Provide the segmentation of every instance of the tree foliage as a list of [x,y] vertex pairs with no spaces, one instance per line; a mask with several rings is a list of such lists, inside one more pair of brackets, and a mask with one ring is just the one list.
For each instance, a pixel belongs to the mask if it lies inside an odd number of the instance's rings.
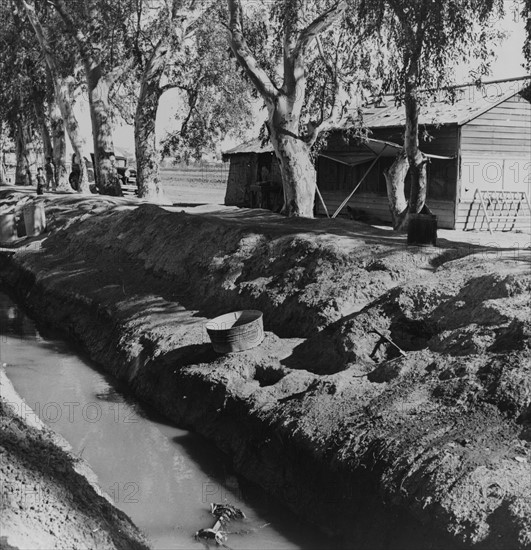
[[26,120],[38,123],[37,115],[35,109],[35,103],[44,103],[46,95],[46,74],[39,47],[31,29],[27,25],[23,16],[12,2],[2,3],[0,10],[0,72],[3,76],[0,80],[0,119],[7,123],[10,131],[14,133],[17,122],[22,116]]
[[386,87],[400,96],[404,94],[406,80],[413,78],[415,87],[430,90],[439,90],[455,82],[455,69],[458,64],[464,62],[477,61],[478,65],[473,72],[478,81],[489,73],[489,64],[494,54],[493,46],[504,35],[497,30],[497,23],[504,15],[504,0],[384,0],[377,5],[371,1],[372,6],[383,14],[384,30],[382,34],[386,47],[396,48],[400,55],[388,58]]
[[[115,87],[112,99],[114,105],[126,123],[133,124],[138,103],[140,85],[149,60],[157,48],[162,48],[164,57],[163,69],[160,75],[160,96],[170,91],[176,99],[175,129],[162,138],[162,154],[181,162],[200,157],[205,153],[214,151],[225,136],[241,137],[242,133],[251,123],[252,115],[250,89],[246,84],[242,73],[234,74],[235,63],[227,46],[220,5],[208,0],[203,2],[166,0],[155,1],[137,0],[137,14],[129,23],[129,41],[135,59],[134,70],[125,74]],[[149,5],[149,18],[145,13]]]
[[521,4],[521,15],[525,24],[525,39],[523,49],[524,56],[526,61],[527,70],[531,72],[531,0],[520,0]]
[[383,89],[393,92],[397,101],[404,103],[405,115],[404,147],[406,153],[397,157],[396,164],[408,163],[411,176],[411,190],[408,202],[400,198],[404,191],[404,181],[407,171],[399,166],[394,166],[386,174],[391,210],[396,230],[406,226],[409,213],[419,213],[424,208],[427,190],[427,159],[419,149],[419,115],[423,104],[431,97],[443,91],[451,97],[455,89],[447,86],[455,81],[454,70],[459,62],[468,61],[472,57],[478,61],[478,66],[473,73],[478,83],[487,73],[494,53],[493,45],[501,35],[493,24],[492,16],[503,16],[503,0],[385,0],[373,1],[366,0],[369,7],[377,12],[383,23],[380,35],[383,47],[397,53],[388,57]]
[[3,76],[0,80],[0,120],[6,123],[9,135],[15,142],[17,154],[17,169],[15,179],[17,184],[33,184],[39,148],[42,152],[42,134],[44,122],[43,115],[47,89],[45,68],[41,58],[39,47],[31,30],[13,2],[0,5],[0,72]]
[[356,0],[330,0],[326,1],[306,0],[274,0],[271,11],[271,34],[263,44],[276,62],[268,65],[260,62],[262,56],[251,48],[251,34],[244,24],[245,5],[240,0],[228,0],[231,48],[247,76],[263,99],[268,112],[268,127],[271,140],[281,167],[284,189],[284,213],[291,216],[312,216],[316,188],[314,171],[311,159],[311,151],[322,133],[334,128],[354,109],[360,105],[358,99],[363,85],[371,82],[370,73],[372,66],[368,63],[370,38],[377,27],[375,18],[367,17],[372,12],[360,9]]
[[220,142],[227,136],[237,139],[251,126],[253,113],[250,89],[242,73],[236,70],[237,65],[227,46],[225,29],[220,25],[217,12],[213,10],[198,21],[195,31],[186,44],[179,59],[173,59],[166,74],[167,88],[177,89],[180,105],[176,115],[177,129],[166,136],[163,141],[163,155],[172,156],[177,160],[187,161],[192,158],[199,159],[206,152],[215,151]]

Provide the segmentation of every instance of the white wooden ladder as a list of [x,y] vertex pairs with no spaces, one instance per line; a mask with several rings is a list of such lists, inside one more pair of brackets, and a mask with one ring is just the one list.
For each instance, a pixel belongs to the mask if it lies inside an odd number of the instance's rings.
[[493,228],[498,230],[509,231],[515,228],[517,220],[527,220],[531,222],[531,204],[528,196],[526,192],[508,191],[494,191],[480,190],[479,188],[475,190],[474,198],[474,202],[479,199],[488,227],[490,233],[492,234]]

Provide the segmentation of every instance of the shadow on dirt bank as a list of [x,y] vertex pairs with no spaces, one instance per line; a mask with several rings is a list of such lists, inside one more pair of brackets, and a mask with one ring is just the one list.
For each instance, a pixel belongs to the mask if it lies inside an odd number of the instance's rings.
[[[486,247],[482,244],[448,242],[453,248],[419,248],[405,246],[405,236],[359,223],[340,220],[289,220],[268,212],[231,209],[194,215],[143,204],[134,210],[113,207],[98,214],[83,214],[77,218],[70,212],[68,216],[69,227],[55,233],[45,246],[52,253],[62,248],[69,257],[109,258],[113,262],[130,265],[134,271],[144,270],[174,286],[171,292],[166,288],[163,295],[167,300],[176,300],[189,310],[196,310],[200,316],[211,317],[232,309],[255,307],[262,310],[269,329],[284,337],[305,337],[366,306],[392,287],[412,279],[426,279],[438,266],[472,254],[489,259],[519,253],[519,249]],[[61,227],[61,213],[56,220]]]

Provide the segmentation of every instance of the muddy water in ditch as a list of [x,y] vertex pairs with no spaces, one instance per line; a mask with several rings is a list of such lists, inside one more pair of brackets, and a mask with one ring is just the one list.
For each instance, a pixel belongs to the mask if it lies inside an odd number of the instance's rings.
[[214,524],[208,508],[210,502],[230,502],[244,510],[249,519],[232,527],[240,533],[230,535],[227,544],[234,549],[258,549],[333,548],[333,544],[298,522],[292,515],[269,500],[262,492],[232,474],[223,456],[204,439],[174,427],[134,401],[115,381],[99,371],[68,344],[38,328],[8,297],[0,293],[0,362],[6,364],[6,372],[18,392],[41,419],[70,443],[76,453],[86,460],[98,476],[100,485],[110,494],[119,508],[126,512],[147,535],[156,549],[203,549],[204,545],[193,540],[194,531]]

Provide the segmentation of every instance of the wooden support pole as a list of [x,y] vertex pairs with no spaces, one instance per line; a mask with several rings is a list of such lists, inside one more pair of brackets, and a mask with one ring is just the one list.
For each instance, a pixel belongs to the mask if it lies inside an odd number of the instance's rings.
[[367,170],[362,178],[354,189],[342,203],[335,212],[332,216],[333,219],[337,217],[337,216],[349,201],[354,194],[364,181],[376,163],[380,158],[383,154],[388,145],[386,144],[380,153],[376,157],[370,166]]
[[475,199],[476,194],[478,194],[480,199],[481,204],[484,212],[485,217],[487,221],[488,228],[491,235],[493,234],[493,232],[491,226],[491,221],[488,214],[483,198],[481,191],[477,187],[476,192],[474,198]]
[[325,211],[327,218],[330,218],[329,212],[323,198],[321,193],[317,185],[316,186],[316,191],[321,202]]

